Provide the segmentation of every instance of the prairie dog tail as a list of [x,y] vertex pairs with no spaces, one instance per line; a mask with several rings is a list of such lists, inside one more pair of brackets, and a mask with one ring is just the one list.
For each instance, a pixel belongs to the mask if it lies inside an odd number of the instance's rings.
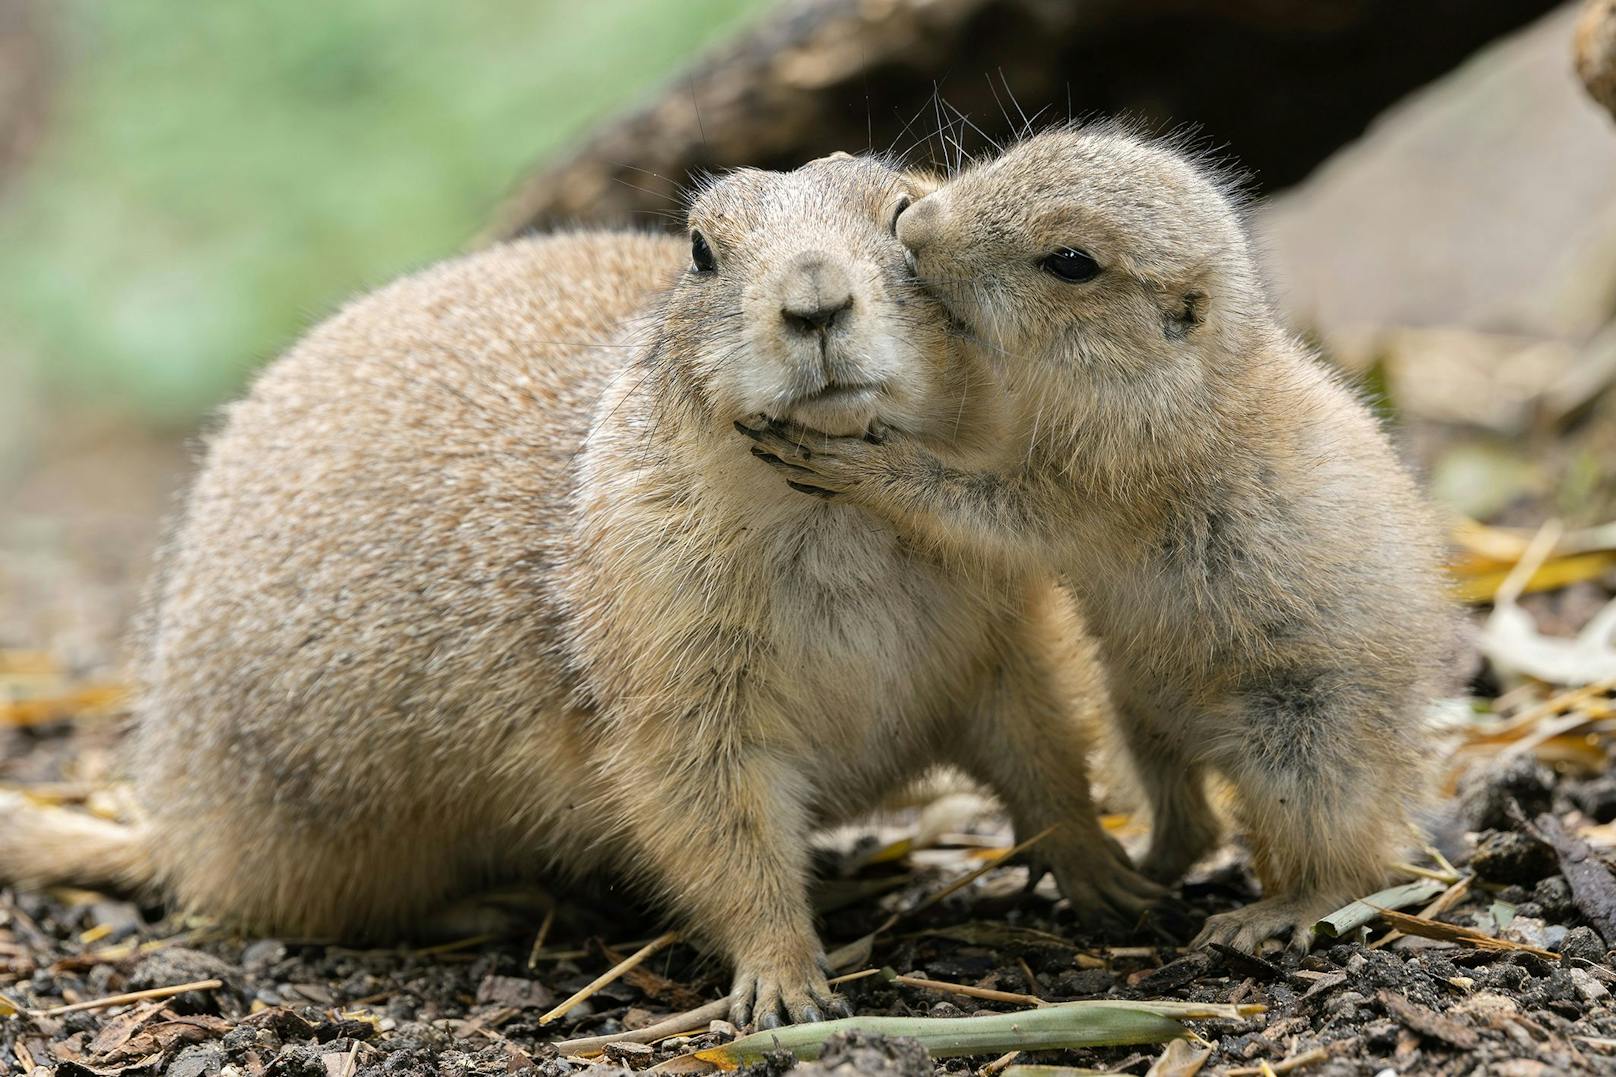
[[142,890],[154,884],[153,869],[145,847],[145,828],[110,822],[66,809],[40,807],[16,793],[0,793],[0,883],[35,887],[64,884],[87,887],[107,886]]

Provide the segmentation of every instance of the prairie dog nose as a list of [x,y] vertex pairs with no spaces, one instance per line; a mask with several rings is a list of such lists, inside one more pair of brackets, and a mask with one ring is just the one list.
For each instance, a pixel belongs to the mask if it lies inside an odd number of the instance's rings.
[[854,304],[849,277],[840,263],[821,253],[809,252],[797,257],[785,270],[781,295],[781,315],[788,327],[796,332],[809,333],[827,330],[832,327],[840,315]]
[[938,231],[942,214],[942,199],[938,194],[932,194],[908,206],[898,217],[896,223],[896,234],[901,244],[910,250],[917,252],[933,240]]

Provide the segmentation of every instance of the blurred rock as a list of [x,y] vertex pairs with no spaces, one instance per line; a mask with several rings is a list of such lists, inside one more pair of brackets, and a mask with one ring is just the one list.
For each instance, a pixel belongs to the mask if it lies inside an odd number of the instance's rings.
[[1616,311],[1616,130],[1582,89],[1567,59],[1578,7],[1566,5],[1530,28],[1479,53],[1456,72],[1385,113],[1357,143],[1340,152],[1301,186],[1270,202],[1257,217],[1280,298],[1298,324],[1316,327],[1327,339],[1358,326],[1456,326],[1544,338],[1588,338]]
[[1485,836],[1471,859],[1470,865],[1480,879],[1491,883],[1530,885],[1557,871],[1558,861],[1552,848],[1543,841],[1521,832],[1511,831],[1494,831]]
[[1493,766],[1467,776],[1461,785],[1460,795],[1462,815],[1473,830],[1508,830],[1513,828],[1521,817],[1512,810],[1513,803],[1528,817],[1549,809],[1552,799],[1554,773],[1529,755],[1520,755],[1501,766]]
[[1576,69],[1590,95],[1616,117],[1616,0],[1588,0],[1578,21],[1574,41]]
[[1569,786],[1568,793],[1571,799],[1584,814],[1597,823],[1606,823],[1616,820],[1616,775],[1606,774],[1590,780]]
[[[677,208],[679,187],[692,172],[746,165],[787,169],[835,150],[931,147],[937,163],[957,160],[956,140],[974,153],[1019,135],[1036,115],[1038,124],[1085,115],[1126,115],[1163,130],[1194,123],[1212,146],[1229,146],[1265,191],[1293,184],[1407,92],[1450,70],[1484,43],[1549,9],[1552,0],[1431,0],[1417,5],[1385,0],[1223,0],[1215,4],[1187,4],[1179,0],[1134,0],[1130,3],[1071,3],[1064,0],[797,0],[776,5],[749,31],[713,50],[639,110],[602,125],[569,153],[539,169],[504,209],[494,231],[507,235],[559,223],[634,220],[636,214]],[[970,118],[967,127],[934,101],[937,93]]]
[[886,1037],[857,1031],[837,1034],[827,1041],[820,1060],[798,1064],[791,1072],[806,1077],[822,1077],[833,1074],[839,1077],[931,1077],[933,1067],[930,1057],[919,1041],[906,1037]]

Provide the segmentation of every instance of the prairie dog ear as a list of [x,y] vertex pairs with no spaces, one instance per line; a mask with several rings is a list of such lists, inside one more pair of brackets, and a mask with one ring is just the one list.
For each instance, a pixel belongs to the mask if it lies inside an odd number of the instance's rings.
[[907,170],[902,175],[913,193],[913,197],[916,201],[933,193],[942,187],[945,182],[945,178],[934,171],[917,169]]
[[1204,290],[1190,290],[1179,293],[1176,311],[1169,312],[1164,322],[1164,333],[1168,339],[1177,340],[1187,339],[1204,324],[1209,310],[1210,298]]
[[1179,281],[1159,283],[1153,288],[1156,302],[1161,312],[1163,335],[1167,340],[1180,341],[1191,338],[1205,323],[1210,314],[1213,301],[1207,279],[1211,274],[1197,270]]
[[855,155],[843,150],[838,150],[819,158],[814,159],[807,163],[812,164],[826,161],[850,159]]

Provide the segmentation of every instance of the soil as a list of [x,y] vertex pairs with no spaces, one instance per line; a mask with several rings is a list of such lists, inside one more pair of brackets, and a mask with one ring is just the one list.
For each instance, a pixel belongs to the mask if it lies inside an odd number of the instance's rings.
[[[1552,842],[1580,832],[1602,841],[1599,825],[1616,819],[1616,780],[1556,772],[1525,755],[1472,774],[1436,830],[1454,835],[1449,856],[1474,879],[1469,897],[1441,918],[1558,954],[1483,950],[1420,939],[1373,945],[1386,931],[1319,945],[1309,955],[1183,950],[1202,917],[1255,895],[1241,851],[1233,846],[1182,887],[1184,907],[1130,932],[1084,934],[1046,882],[1028,894],[1025,867],[1004,865],[878,936],[869,967],[1056,1001],[1103,998],[1259,1003],[1268,1010],[1245,1021],[1192,1023],[1213,1048],[1206,1073],[1302,1058],[1307,1074],[1547,1074],[1616,1072],[1616,970],[1586,878],[1616,894],[1606,848],[1570,865]],[[661,929],[657,921],[626,902],[563,900],[545,946],[534,955],[532,930],[511,936],[364,951],[312,940],[244,938],[124,896],[58,889],[49,893],[0,891],[0,998],[34,1012],[120,993],[213,979],[221,986],[161,999],[57,1015],[0,1017],[0,1068],[59,1075],[345,1077],[374,1074],[610,1073],[638,1069],[735,1035],[725,1023],[650,1047],[620,1045],[592,1062],[560,1057],[552,1041],[635,1029],[722,996],[722,970],[697,951],[677,944],[547,1026],[538,1017]],[[856,939],[978,864],[979,844],[1008,840],[1003,822],[989,815],[947,847],[855,870],[878,839],[873,829],[821,857],[823,932],[829,946]],[[96,798],[83,776],[116,756],[121,731],[116,718],[65,719],[40,725],[0,728],[0,780],[33,782],[67,800]],[[875,974],[841,987],[859,1015],[953,1016],[1018,1007],[904,985]],[[803,1073],[975,1073],[989,1058],[927,1062],[916,1046],[868,1039],[840,1045]],[[1161,1049],[1121,1047],[1020,1057],[1016,1059],[1143,1074]],[[778,1056],[752,1070],[784,1073],[790,1060]]]

